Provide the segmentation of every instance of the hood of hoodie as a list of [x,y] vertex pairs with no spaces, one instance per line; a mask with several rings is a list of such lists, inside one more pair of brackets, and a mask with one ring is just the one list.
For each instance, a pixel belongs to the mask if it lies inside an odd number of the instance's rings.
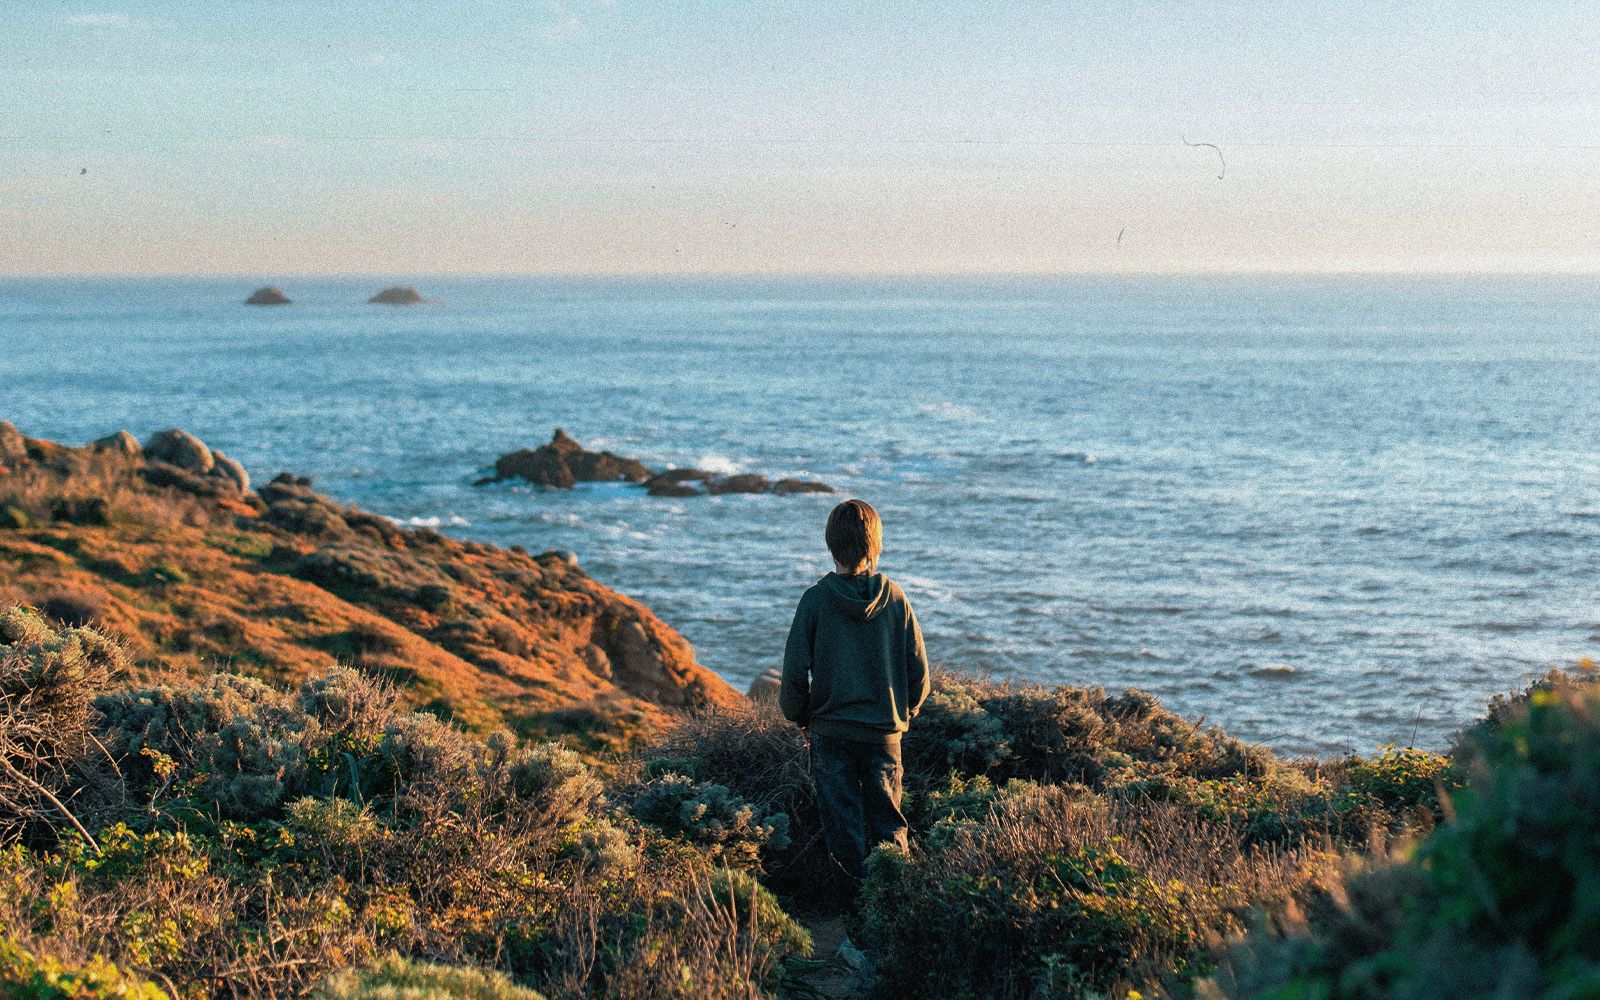
[[831,598],[843,613],[854,619],[864,621],[874,618],[889,604],[890,593],[888,578],[878,573],[866,573],[849,576],[843,576],[835,572],[830,572],[823,581]]

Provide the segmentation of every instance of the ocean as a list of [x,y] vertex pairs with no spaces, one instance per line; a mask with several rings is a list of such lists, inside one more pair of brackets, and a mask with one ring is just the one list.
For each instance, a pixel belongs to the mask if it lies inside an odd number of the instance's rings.
[[1387,743],[1440,747],[1495,694],[1600,647],[1600,282],[1589,278],[1171,278],[955,279],[436,278],[417,282],[437,303],[407,308],[366,305],[384,279],[277,279],[296,304],[262,309],[239,304],[257,283],[238,279],[0,279],[0,415],[29,434],[78,444],[124,427],[139,435],[180,425],[242,461],[258,481],[290,469],[339,499],[459,537],[575,552],[590,575],[644,602],[693,643],[701,661],[740,686],[779,661],[796,597],[830,566],[821,536],[833,496],[652,498],[613,483],[554,493],[510,484],[473,487],[500,453],[545,442],[559,425],[584,444],[665,465],[820,478],[875,504],[886,520],[884,569],[911,595],[936,663],[1017,680],[1143,688],[1179,712],[1288,753],[1370,752]]

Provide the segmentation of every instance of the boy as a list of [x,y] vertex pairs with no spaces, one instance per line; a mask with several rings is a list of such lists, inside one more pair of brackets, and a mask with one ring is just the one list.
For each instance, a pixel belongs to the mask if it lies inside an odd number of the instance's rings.
[[784,715],[807,732],[824,836],[829,854],[846,875],[852,897],[859,891],[867,854],[881,842],[907,846],[907,824],[900,810],[902,769],[899,739],[929,693],[929,672],[919,624],[900,586],[875,571],[882,547],[882,525],[876,511],[865,501],[852,499],[833,508],[824,535],[836,569],[806,591],[800,600],[786,645],[779,702]]

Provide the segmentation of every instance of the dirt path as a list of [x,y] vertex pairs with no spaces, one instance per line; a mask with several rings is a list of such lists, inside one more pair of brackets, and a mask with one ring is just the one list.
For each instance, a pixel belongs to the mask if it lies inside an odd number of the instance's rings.
[[840,1000],[859,1000],[864,997],[863,986],[857,973],[836,957],[840,944],[847,935],[841,918],[833,915],[820,915],[812,917],[803,917],[799,919],[813,936],[813,958],[826,964],[816,971],[803,977],[805,982],[824,996]]

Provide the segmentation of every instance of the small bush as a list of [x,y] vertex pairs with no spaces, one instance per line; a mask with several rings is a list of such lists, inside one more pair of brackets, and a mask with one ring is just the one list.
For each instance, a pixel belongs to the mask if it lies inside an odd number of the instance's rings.
[[31,609],[14,608],[0,612],[0,771],[0,846],[34,832],[39,824],[94,822],[93,816],[73,817],[62,800],[75,784],[93,793],[104,789],[89,767],[89,758],[100,751],[93,738],[91,696],[114,673],[127,668],[123,652],[113,641],[88,628],[56,628]]
[[[869,859],[862,937],[876,963],[878,996],[1074,998],[1158,982],[1168,975],[1184,976],[1204,967],[1206,941],[1242,917],[1253,903],[1287,891],[1298,881],[1303,855],[1252,851],[1230,829],[1209,825],[1175,806],[1110,802],[1083,790],[1018,783],[991,799],[990,786],[951,788],[937,835],[915,844],[909,854],[882,847]],[[973,806],[987,798],[992,804],[980,820]]]
[[516,985],[505,975],[493,970],[432,964],[390,955],[380,962],[366,968],[341,972],[323,984],[313,995],[314,1000],[542,1000],[540,993]]
[[[1293,909],[1260,919],[1256,934],[1235,948],[1224,966],[1204,990],[1208,996],[1362,998],[1450,996],[1456,998],[1593,996],[1600,982],[1600,822],[1600,690],[1583,676],[1546,678],[1520,697],[1498,701],[1488,720],[1468,732],[1456,749],[1455,762],[1467,783],[1440,805],[1453,816],[1416,847],[1414,856],[1352,864],[1301,911]],[[1394,781],[1385,772],[1381,786],[1421,789],[1421,779]]]
[[80,966],[67,965],[48,957],[40,959],[4,936],[0,936],[0,992],[15,1000],[172,1000],[165,991],[102,959],[96,959]]
[[781,813],[759,816],[754,806],[721,785],[695,782],[684,775],[667,774],[644,785],[631,802],[631,811],[636,818],[707,850],[713,858],[724,864],[745,869],[758,868],[761,849],[770,844],[775,851],[789,846],[788,817]]

